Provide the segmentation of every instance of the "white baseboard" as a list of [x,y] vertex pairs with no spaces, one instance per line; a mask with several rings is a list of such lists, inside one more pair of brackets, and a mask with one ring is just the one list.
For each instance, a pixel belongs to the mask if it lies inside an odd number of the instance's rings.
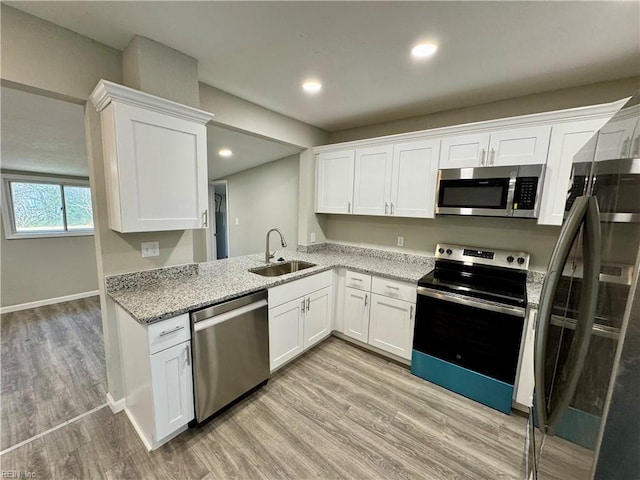
[[106,394],[107,403],[111,410],[114,414],[119,412],[125,409],[126,405],[125,398],[122,398],[116,401],[113,398],[110,393]]
[[0,308],[0,314],[4,314],[12,312],[24,310],[49,305],[95,296],[99,295],[98,289],[93,291],[85,292],[70,295],[47,299],[26,303],[7,306]]

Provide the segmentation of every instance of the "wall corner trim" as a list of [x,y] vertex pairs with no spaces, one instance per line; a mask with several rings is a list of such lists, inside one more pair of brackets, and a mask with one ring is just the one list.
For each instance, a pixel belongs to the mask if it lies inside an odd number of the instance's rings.
[[106,397],[107,403],[113,414],[115,414],[119,412],[124,410],[126,406],[125,398],[122,398],[118,400],[114,400],[110,392],[109,391],[106,395]]

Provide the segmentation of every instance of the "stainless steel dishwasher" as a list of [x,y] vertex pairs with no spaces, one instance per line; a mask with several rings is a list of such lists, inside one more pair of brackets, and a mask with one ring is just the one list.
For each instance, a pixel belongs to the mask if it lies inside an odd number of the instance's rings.
[[251,390],[266,383],[270,374],[267,291],[262,291],[248,295],[198,311],[191,313],[194,389],[196,422],[200,423]]

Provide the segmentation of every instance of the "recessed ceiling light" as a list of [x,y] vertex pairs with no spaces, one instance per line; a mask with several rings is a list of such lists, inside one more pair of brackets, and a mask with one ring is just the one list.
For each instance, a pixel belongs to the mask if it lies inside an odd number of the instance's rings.
[[220,156],[224,157],[228,157],[232,156],[232,152],[230,149],[224,148],[226,149],[222,149],[218,152]]
[[304,91],[308,93],[313,94],[320,92],[322,88],[322,84],[320,82],[316,81],[307,81],[303,83],[302,87]]
[[437,45],[430,43],[425,43],[414,46],[411,52],[412,56],[416,58],[423,58],[432,56],[438,49]]

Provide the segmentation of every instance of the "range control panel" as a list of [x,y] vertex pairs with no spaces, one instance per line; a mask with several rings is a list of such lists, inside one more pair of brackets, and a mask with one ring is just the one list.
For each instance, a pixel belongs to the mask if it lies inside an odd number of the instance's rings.
[[511,268],[522,270],[527,270],[529,265],[530,255],[524,252],[499,250],[447,244],[437,244],[435,255],[436,259],[445,259],[474,264],[480,264]]

